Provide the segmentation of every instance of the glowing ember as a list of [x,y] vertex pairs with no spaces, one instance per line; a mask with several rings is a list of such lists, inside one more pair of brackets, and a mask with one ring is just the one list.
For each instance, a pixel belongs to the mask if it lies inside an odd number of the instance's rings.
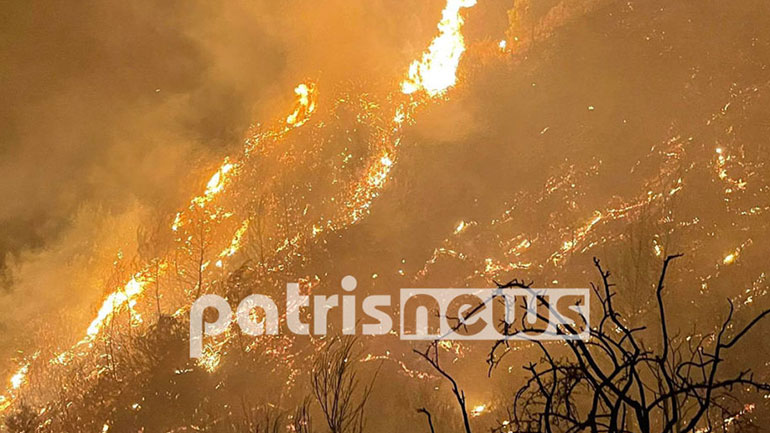
[[653,248],[654,252],[657,257],[662,257],[663,254],[663,250],[656,240],[654,240],[653,243]]
[[175,217],[175,219],[171,227],[173,231],[177,231],[181,225],[181,212],[178,212]]
[[17,371],[9,380],[11,393],[10,396],[0,395],[0,412],[4,411],[15,401],[15,391],[18,391],[23,385],[27,383],[27,373],[28,373],[30,364],[27,363],[22,366]]
[[207,187],[205,193],[207,195],[212,195],[217,193],[222,190],[223,184],[223,176],[229,172],[233,167],[233,165],[229,163],[224,163],[222,167],[215,173],[207,184]]
[[202,367],[206,371],[210,373],[216,370],[220,364],[221,360],[221,352],[215,348],[210,346],[206,347],[198,361],[198,365]]
[[231,241],[230,245],[219,254],[219,257],[223,258],[232,256],[239,250],[243,236],[247,230],[249,225],[249,221],[245,219],[241,226],[235,233]]
[[455,234],[460,233],[465,228],[466,224],[464,221],[461,221],[457,226],[455,229]]
[[379,191],[383,188],[394,163],[393,156],[386,152],[386,153],[372,163],[368,169],[368,173],[363,182],[355,187],[352,198],[348,206],[353,209],[350,215],[350,221],[354,223],[358,221],[367,211],[373,200],[379,195]]
[[442,20],[438,23],[439,34],[432,42],[420,61],[414,61],[410,66],[407,77],[402,84],[402,93],[409,94],[422,90],[432,97],[441,94],[456,83],[456,71],[461,57],[465,49],[464,39],[461,30],[463,20],[460,14],[460,9],[475,6],[477,0],[448,0],[447,5],[442,13]]
[[[723,419],[722,426],[726,427],[731,425],[745,415],[753,412],[755,408],[755,404],[745,404],[743,409],[734,415]],[[704,427],[696,430],[695,433],[707,433],[713,430],[709,427]]]
[[26,381],[26,377],[29,368],[29,364],[25,364],[10,378],[11,388],[15,390],[20,388]]
[[474,407],[471,411],[471,416],[475,417],[481,415],[486,409],[486,405],[482,404],[483,405],[478,405]]

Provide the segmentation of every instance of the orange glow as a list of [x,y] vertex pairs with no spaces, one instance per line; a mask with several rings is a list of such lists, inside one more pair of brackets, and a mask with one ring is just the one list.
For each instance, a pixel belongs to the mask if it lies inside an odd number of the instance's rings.
[[20,388],[26,381],[26,377],[29,368],[29,364],[25,364],[10,378],[11,388],[15,390]]
[[222,251],[219,255],[220,258],[224,258],[232,256],[240,249],[241,243],[243,236],[247,230],[249,225],[249,221],[245,219],[241,226],[235,233],[233,237],[229,246]]
[[478,405],[474,407],[471,411],[471,416],[476,417],[480,415],[487,409],[486,405],[482,404],[483,405]]
[[[197,197],[192,200],[192,203],[196,204],[201,207],[212,200],[217,194],[221,192],[229,179],[229,175],[235,167],[226,157],[224,162],[209,180],[203,195]],[[178,227],[178,225],[175,221],[175,226]],[[173,225],[172,229],[176,230]]]
[[296,127],[300,126],[306,122],[309,118],[309,115],[313,113],[316,107],[315,96],[315,87],[311,84],[300,83],[294,91],[298,98],[295,110],[286,118],[286,122],[289,126]]
[[87,335],[86,340],[91,340],[97,335],[102,328],[105,321],[110,316],[123,305],[131,305],[131,302],[144,291],[146,283],[142,278],[142,273],[137,273],[123,288],[116,291],[107,296],[97,314],[96,318],[92,321],[87,330]]
[[443,94],[448,88],[454,86],[456,82],[456,71],[461,57],[465,49],[464,39],[461,30],[464,21],[460,14],[460,9],[472,7],[476,4],[476,0],[448,0],[447,5],[442,13],[442,19],[438,25],[439,35],[433,40],[428,49],[423,55],[421,60],[416,60],[410,65],[407,78],[402,82],[402,93],[411,94],[423,89],[431,97]]
[[[0,418],[32,419],[38,431],[69,431],[79,425],[92,431],[182,431],[208,429],[261,430],[261,417],[277,419],[275,430],[298,430],[306,409],[317,416],[322,397],[308,388],[327,362],[318,355],[345,334],[369,333],[358,313],[377,319],[361,299],[376,294],[398,295],[400,287],[501,287],[512,279],[538,287],[578,287],[598,279],[590,268],[594,256],[619,275],[618,291],[646,291],[668,253],[687,253],[668,298],[677,305],[700,286],[702,300],[728,298],[737,312],[755,311],[767,302],[769,274],[762,264],[770,200],[763,115],[770,89],[765,76],[751,77],[757,63],[748,58],[756,38],[691,38],[679,45],[678,18],[657,7],[617,8],[621,18],[609,20],[599,2],[553,2],[533,9],[527,1],[476,5],[479,0],[445,0],[405,11],[357,4],[340,13],[312,3],[265,10],[259,7],[195,8],[171,32],[151,32],[129,51],[107,56],[107,68],[87,60],[88,74],[66,74],[66,85],[47,98],[45,85],[31,107],[13,115],[12,139],[31,140],[11,178],[32,180],[28,188],[9,187],[7,215],[20,214],[0,281],[10,285],[2,305],[12,314],[3,330],[19,351],[8,350],[0,393]],[[489,343],[478,352],[471,343],[443,339],[430,343],[401,341],[404,325],[391,319],[391,328],[375,339],[364,335],[340,365],[368,362],[352,400],[376,387],[374,397],[414,384],[425,401],[398,399],[392,409],[412,413],[396,422],[426,421],[413,408],[453,401],[442,376],[412,352],[424,348],[454,374],[465,420],[479,429],[523,426],[519,418],[501,421],[509,393],[473,383],[483,373],[466,369],[489,355],[486,374],[505,369],[517,385],[520,363],[545,345]],[[278,336],[258,335],[245,329],[243,310],[224,332],[195,298],[214,294],[232,308],[252,292],[273,300],[277,310],[251,308],[246,318],[252,323],[279,324]],[[657,304],[631,298],[628,322],[646,323]],[[124,26],[91,39],[118,50]],[[747,404],[722,413],[723,428],[755,409]],[[376,311],[403,320],[403,298]],[[700,65],[696,55],[705,53],[733,67],[735,78],[710,60]],[[39,171],[74,177],[62,184],[31,176]],[[288,81],[282,98],[274,98],[275,85],[298,75],[319,80]],[[97,129],[80,118],[108,108]],[[495,314],[514,307],[507,298],[494,295]],[[453,318],[436,313],[442,328],[461,318],[464,304]],[[611,74],[615,60],[637,75]],[[198,334],[203,351],[199,359],[187,359],[187,343],[197,356]],[[81,158],[86,145],[97,148],[99,158]],[[347,273],[361,283],[355,298],[348,282]],[[313,331],[296,337],[295,319]],[[113,60],[124,58],[143,67],[123,68]],[[13,202],[30,194],[32,210]],[[169,416],[167,400],[182,416]],[[61,56],[68,72],[74,57]],[[46,113],[48,105],[70,113]],[[291,296],[295,281],[303,296]],[[45,69],[32,78],[56,75]],[[158,15],[151,7],[136,13]],[[188,398],[192,388],[203,398]],[[696,330],[698,338],[714,329]]]

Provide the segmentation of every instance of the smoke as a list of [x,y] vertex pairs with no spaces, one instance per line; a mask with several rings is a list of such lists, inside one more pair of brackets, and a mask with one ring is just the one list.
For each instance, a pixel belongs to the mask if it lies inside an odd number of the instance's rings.
[[142,202],[159,203],[179,202],[180,192],[190,180],[198,181],[197,165],[236,148],[251,122],[271,120],[291,102],[291,89],[301,80],[323,74],[324,82],[357,81],[367,77],[397,77],[403,65],[432,33],[441,2],[410,2],[402,5],[410,14],[397,13],[387,2],[368,2],[363,6],[341,1],[320,5],[315,2],[230,2],[214,5],[208,2],[102,2],[92,1],[73,5],[66,2],[36,2],[12,5],[5,11],[3,24],[2,107],[0,111],[3,173],[0,248],[7,253],[30,247],[41,247],[68,224],[70,214],[85,201],[93,201],[118,212],[133,196]]
[[301,2],[241,1],[218,3],[195,1],[146,2],[92,1],[81,2],[37,1],[7,5],[3,13],[0,39],[3,55],[0,118],[0,198],[0,271],[3,283],[0,308],[4,331],[0,348],[11,349],[30,319],[75,310],[85,317],[106,291],[107,275],[120,251],[127,257],[135,256],[136,227],[158,224],[186,202],[205,182],[206,170],[237,150],[250,124],[269,121],[285,113],[292,103],[291,89],[301,80],[321,78],[330,88],[380,77],[384,82],[400,76],[404,64],[431,38],[442,2],[409,1],[401,6],[410,13],[396,11],[390,2]]
[[[525,275],[540,284],[584,286],[588,281],[591,255],[610,256],[611,268],[644,304],[658,262],[655,246],[693,253],[679,303],[692,303],[703,283],[735,293],[751,285],[762,270],[763,251],[754,243],[731,269],[720,265],[725,252],[765,235],[764,225],[741,216],[762,203],[755,199],[765,185],[754,164],[754,146],[730,163],[758,188],[735,203],[711,172],[714,146],[741,155],[741,144],[764,141],[760,109],[740,115],[741,89],[766,88],[767,72],[753,60],[756,40],[769,38],[741,32],[701,35],[697,29],[716,28],[723,19],[740,29],[743,16],[711,6],[713,14],[653,4],[647,6],[606,2],[520,2],[514,11],[509,1],[482,2],[468,14],[466,40],[471,48],[461,64],[462,84],[447,101],[417,115],[417,125],[407,132],[392,183],[372,207],[372,215],[329,246],[336,267],[326,275],[354,270],[361,276],[378,275],[376,284],[391,289],[416,283],[438,287],[491,284],[491,279]],[[84,328],[117,271],[114,262],[130,262],[136,255],[136,227],[170,222],[174,212],[205,184],[211,168],[238,150],[248,125],[285,116],[292,103],[294,85],[309,78],[317,82],[322,105],[345,89],[397,89],[406,67],[433,38],[443,1],[270,1],[238,1],[217,3],[199,1],[46,3],[36,2],[9,6],[2,19],[0,109],[0,198],[0,246],[6,283],[0,302],[0,358],[24,344],[29,321],[54,321],[65,313]],[[616,211],[645,201],[649,191],[674,197],[657,200],[649,214]],[[710,124],[728,100],[735,103],[719,127]],[[506,37],[513,60],[501,60],[497,42]],[[454,233],[459,221],[469,221],[466,231]],[[584,231],[598,211],[603,218]],[[709,301],[709,317],[720,311]],[[770,28],[756,18],[755,29]],[[78,328],[61,330],[83,336]]]

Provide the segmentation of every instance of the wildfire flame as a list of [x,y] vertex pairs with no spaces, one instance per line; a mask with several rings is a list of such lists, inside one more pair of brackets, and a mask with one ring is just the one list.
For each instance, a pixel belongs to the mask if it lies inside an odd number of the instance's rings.
[[207,185],[203,195],[197,197],[192,200],[192,203],[202,207],[213,199],[217,194],[223,190],[229,173],[231,173],[235,167],[227,158],[210,179]]
[[124,305],[130,305],[134,298],[143,292],[146,282],[142,278],[142,273],[137,273],[123,288],[114,292],[107,296],[98,312],[96,317],[91,323],[87,330],[86,340],[93,339],[101,330],[106,319],[111,316],[113,312]]
[[[20,389],[23,385],[27,383],[27,376],[29,369],[30,364],[25,362],[9,380],[10,384],[10,390],[12,393]],[[0,412],[1,412],[8,408],[13,402],[13,394],[10,393],[11,397],[7,397],[4,395],[0,395]]]
[[[401,91],[406,95],[422,90],[431,97],[442,95],[457,82],[456,73],[460,59],[465,50],[464,40],[460,31],[463,23],[459,10],[475,5],[476,0],[448,0],[438,27],[439,32],[421,58],[410,65],[407,77],[401,84]],[[353,184],[350,196],[346,203],[347,214],[320,227],[312,226],[313,237],[328,229],[354,223],[367,213],[372,202],[386,184],[397,157],[397,149],[400,139],[398,135],[403,125],[410,122],[412,113],[420,103],[413,99],[409,104],[399,104],[392,119],[392,127],[382,132],[375,141],[379,147],[374,153],[365,170],[363,178]],[[158,257],[132,276],[130,280],[105,297],[96,315],[89,325],[83,338],[70,349],[51,359],[51,363],[65,364],[75,356],[75,349],[82,346],[93,347],[93,343],[113,315],[124,309],[132,311],[145,289],[155,281],[159,272],[166,269],[171,261]],[[305,124],[316,109],[316,92],[314,83],[301,83],[294,90],[297,100],[292,111],[277,128],[261,133],[246,141],[243,157],[248,158],[250,153],[263,138],[274,140],[281,138],[290,131]],[[241,171],[245,160],[231,161],[227,157],[210,178],[202,194],[190,200],[189,207],[176,213],[171,229],[174,233],[191,221],[190,213],[207,207]],[[10,406],[16,398],[17,392],[27,381],[27,375],[30,365],[26,363],[11,377],[9,395],[0,397],[0,413]],[[221,268],[223,260],[234,255],[240,248],[250,223],[247,218],[235,232],[229,244],[219,254],[216,266]],[[223,343],[208,346],[201,364],[207,371],[215,371],[221,360]],[[292,244],[302,235],[298,234],[284,243]],[[109,430],[109,424],[104,423],[104,431]],[[210,263],[205,261],[202,268]],[[139,322],[138,313],[135,320]]]
[[[142,294],[148,282],[144,276],[145,272],[139,272],[124,286],[107,296],[98,312],[96,317],[91,323],[87,330],[85,339],[80,343],[92,340],[101,330],[106,319],[119,309],[125,305],[132,309],[138,296]],[[225,158],[224,162],[211,177],[207,183],[203,194],[192,199],[191,206],[205,207],[209,203],[223,190],[235,171],[236,164]],[[302,83],[295,88],[295,92],[298,96],[297,107],[293,113],[287,118],[287,123],[294,127],[298,127],[308,120],[309,116],[315,109],[314,86]],[[236,253],[240,247],[242,237],[248,228],[248,220],[246,220],[236,232],[229,246],[220,254],[220,258],[230,257]],[[176,213],[175,219],[171,227],[172,231],[177,231],[184,224],[183,211]]]
[[306,122],[311,114],[315,111],[314,86],[302,83],[296,87],[294,91],[298,98],[295,110],[286,118],[286,122],[289,126],[296,127],[300,126]]
[[421,60],[415,60],[410,66],[407,77],[402,83],[402,92],[408,95],[423,89],[431,97],[442,94],[456,83],[456,71],[461,57],[465,49],[464,39],[461,30],[464,21],[460,14],[460,9],[472,7],[476,4],[476,0],[448,0],[447,5],[442,13],[442,18],[438,25],[439,35],[434,38],[427,51],[423,55]]
[[27,363],[20,368],[10,379],[11,387],[15,390],[20,388],[26,381],[26,377],[29,368],[29,364]]
[[[466,49],[461,29],[463,24],[461,10],[475,5],[477,0],[448,0],[438,27],[439,32],[419,59],[410,64],[406,78],[401,82],[400,91],[408,96],[423,90],[428,97],[443,96],[447,90],[456,84],[459,62]],[[364,177],[353,183],[349,197],[344,204],[345,215],[334,214],[331,218],[310,227],[311,238],[327,230],[357,222],[367,211],[388,180],[392,169],[397,160],[398,136],[402,124],[411,120],[411,115],[419,104],[426,101],[413,98],[410,105],[403,104],[396,109],[390,128],[384,128],[375,142],[377,146],[364,170]],[[146,287],[154,281],[148,267],[133,276],[127,283],[107,296],[87,330],[86,336],[79,344],[94,341],[111,317],[124,307],[131,311]],[[207,183],[203,194],[192,199],[189,208],[177,213],[171,228],[175,233],[190,220],[190,215],[184,212],[208,206],[222,192],[245,165],[243,161],[232,163],[226,158]],[[584,224],[572,230],[548,260],[555,264],[587,243],[589,234],[601,223],[625,216],[630,208],[641,205],[631,204],[621,208],[598,211]],[[300,83],[294,90],[297,100],[290,115],[280,118],[279,127],[258,137],[281,137],[289,131],[305,124],[316,109],[315,84]],[[225,342],[231,337],[227,335],[216,343],[208,344],[198,364],[210,373],[218,368],[225,353]],[[221,268],[224,260],[238,253],[250,222],[246,218],[219,254],[215,266]],[[17,395],[16,391],[28,382],[27,376],[30,366],[27,362],[10,379],[9,397],[0,396],[0,412],[8,407]],[[732,182],[726,167],[731,160],[721,148],[717,148],[716,177],[738,188],[746,187],[740,178]],[[487,274],[528,267],[533,263],[506,263],[488,258],[484,261]],[[301,233],[290,233],[279,250],[288,245],[294,246],[307,237]],[[509,250],[511,255],[518,255],[532,245],[532,241],[525,238]],[[488,412],[493,408],[485,403],[471,408],[471,416],[476,417]],[[734,264],[741,252],[742,246],[721,259],[724,265]],[[478,223],[461,221],[454,227],[454,234],[459,235]],[[431,261],[440,253],[464,259],[464,252],[443,248],[436,251]],[[724,421],[728,425],[753,409],[754,405],[747,405],[742,411]],[[508,50],[506,40],[500,40],[497,47],[504,53]],[[663,248],[655,241],[654,252],[659,256],[663,254]],[[443,349],[458,351],[448,342],[441,342]],[[672,195],[681,190],[681,182],[667,194]],[[258,140],[247,142],[246,154]],[[364,361],[388,358],[384,357],[367,356]],[[53,359],[65,360],[69,354],[64,353]],[[411,371],[399,360],[399,365],[411,375]],[[103,427],[104,433],[111,428],[106,422]],[[199,266],[203,270],[209,265],[208,261]],[[654,198],[647,198],[638,203],[648,202]],[[133,404],[134,410],[141,406]]]
[[222,259],[233,256],[240,248],[242,239],[244,235],[248,229],[249,225],[249,220],[244,220],[241,226],[234,234],[232,239],[230,245],[222,251],[219,255],[220,260],[216,264],[217,267],[222,267]]
[[[103,328],[108,318],[124,307],[133,310],[138,298],[153,279],[147,277],[149,269],[145,269],[135,274],[124,286],[109,294],[102,303],[96,316],[88,326],[85,337],[72,347],[78,347],[92,342]],[[202,195],[193,198],[190,202],[190,206],[206,207],[217,195],[223,191],[236,169],[236,164],[225,158],[224,162],[210,178]],[[290,128],[285,128],[284,132],[304,124],[315,109],[314,86],[302,83],[295,88],[295,92],[298,96],[297,106],[294,111],[287,119]],[[234,255],[240,247],[242,238],[248,227],[247,219],[234,235],[229,246],[221,252],[220,259],[217,263],[221,268],[221,259]],[[10,391],[18,391],[27,381],[26,377],[29,367],[28,363],[19,369],[12,377],[10,381]],[[185,223],[184,210],[177,213],[171,227],[172,231],[177,232]],[[66,363],[72,356],[71,351],[65,351],[50,361],[54,363]],[[0,396],[0,413],[8,408],[14,401],[13,395],[10,397]],[[161,260],[161,270],[168,265]],[[138,314],[134,319],[140,321]]]

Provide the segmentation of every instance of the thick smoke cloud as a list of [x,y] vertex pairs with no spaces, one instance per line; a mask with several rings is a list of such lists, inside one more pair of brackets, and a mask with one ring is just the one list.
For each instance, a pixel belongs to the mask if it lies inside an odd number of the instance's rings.
[[292,88],[305,79],[320,80],[330,87],[372,79],[393,80],[432,36],[443,2],[408,1],[396,6],[383,0],[354,5],[347,2],[186,2],[31,2],[7,5],[2,16],[0,110],[0,197],[0,267],[3,276],[0,303],[5,338],[0,343],[5,350],[14,347],[24,323],[41,315],[94,307],[103,295],[104,273],[121,251],[128,256],[134,254],[137,227],[166,219],[204,184],[207,170],[238,149],[249,125],[285,115],[292,103]]

